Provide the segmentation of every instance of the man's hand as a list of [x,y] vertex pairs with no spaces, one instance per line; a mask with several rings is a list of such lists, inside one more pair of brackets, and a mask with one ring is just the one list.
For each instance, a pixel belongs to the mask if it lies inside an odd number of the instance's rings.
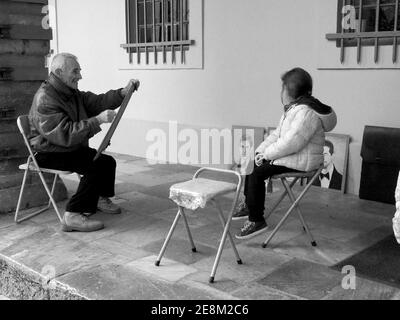
[[100,124],[111,123],[114,119],[116,116],[116,112],[111,110],[107,110],[96,116],[96,117]]
[[125,97],[127,94],[131,85],[133,85],[135,89],[134,90],[134,91],[138,91],[138,90],[140,86],[140,81],[136,79],[131,79],[133,80],[130,80],[128,84],[121,92],[121,94]]
[[259,167],[263,164],[263,162],[265,159],[264,155],[262,154],[257,154],[255,158],[255,162],[258,168]]

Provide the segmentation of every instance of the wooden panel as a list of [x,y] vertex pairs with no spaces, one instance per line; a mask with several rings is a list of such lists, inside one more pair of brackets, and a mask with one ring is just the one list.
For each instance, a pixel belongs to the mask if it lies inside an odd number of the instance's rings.
[[42,83],[42,81],[38,81],[36,82],[20,82],[16,83],[12,82],[2,82],[0,86],[0,97],[2,98],[11,99],[15,99],[18,95],[25,96],[31,96],[32,99],[34,97],[33,96],[37,91]]
[[36,40],[52,40],[52,30],[50,29],[46,30],[39,26],[12,25],[6,25],[2,24],[4,25],[0,25],[0,39],[13,39]]
[[34,15],[11,14],[1,12],[0,13],[0,24],[7,25],[26,25],[33,26],[42,27],[42,21],[44,16]]
[[30,67],[40,68],[44,68],[45,66],[45,58],[42,56],[30,56],[14,54],[3,54],[5,55],[0,55],[0,66],[3,67],[9,67],[13,68],[17,67],[22,68],[20,67],[32,68]]
[[16,67],[18,68],[0,68],[0,82],[3,81],[33,81],[44,80],[48,78],[48,69],[44,68],[27,68],[21,67],[23,68]]
[[0,1],[0,12],[3,12],[9,14],[21,14],[38,15],[43,16],[42,10],[44,5],[45,4],[37,4],[18,2],[10,1],[4,2],[6,1]]
[[0,54],[14,54],[31,55],[35,55],[46,56],[50,51],[50,43],[46,40],[29,40],[31,41],[18,40],[0,39]]

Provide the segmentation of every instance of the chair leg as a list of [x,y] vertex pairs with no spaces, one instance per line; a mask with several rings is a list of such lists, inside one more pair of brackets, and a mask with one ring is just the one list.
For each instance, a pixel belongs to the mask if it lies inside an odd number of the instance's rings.
[[161,261],[164,255],[168,245],[176,228],[181,216],[181,211],[179,210],[173,223],[167,236],[159,255],[157,259],[155,264],[157,267],[160,266]]
[[[315,247],[316,246],[317,246],[316,242],[311,232],[309,227],[306,222],[302,214],[300,209],[299,204],[296,207],[296,209],[304,229],[309,237],[311,241],[311,245]],[[296,199],[291,188],[290,187],[286,179],[282,179],[282,182],[292,202],[295,203],[296,201]]]
[[180,207],[179,210],[181,211],[179,211],[184,220],[184,222],[188,235],[190,243],[192,247],[192,252],[194,253],[198,252],[197,251],[191,232],[190,229],[185,212],[183,207]]
[[[230,231],[228,231],[228,236],[230,241],[238,263],[240,265],[244,264],[243,263],[241,259],[234,241]],[[222,227],[225,228],[226,222],[223,212],[219,203],[215,200],[213,201],[216,207],[219,214],[220,220],[222,224]]]
[[60,213],[56,203],[51,192],[50,191],[48,187],[44,177],[42,173],[42,172],[39,171],[38,173],[44,187],[50,199],[50,201],[53,206],[54,210],[55,210],[58,217],[61,223],[62,223],[63,220]]
[[225,225],[224,231],[221,239],[216,258],[214,263],[211,275],[209,281],[210,283],[214,283],[217,270],[219,263],[221,259],[222,253],[225,246],[228,235],[232,222],[232,218],[236,208],[239,197],[239,193],[240,189],[239,187],[235,195],[233,204],[226,224]]
[[[23,196],[26,183],[27,177],[29,172],[29,168],[28,168],[27,168],[24,173],[23,181],[22,184],[19,196],[16,210],[15,215],[15,219],[14,219],[16,223],[18,223],[23,222],[18,219],[18,215],[20,210],[20,208],[22,201]],[[29,167],[29,163],[28,166]]]
[[[273,207],[268,213],[265,217],[266,220],[268,220],[272,214],[273,214],[280,204],[283,201],[287,194],[287,193],[286,189],[275,203]],[[293,181],[290,186],[291,186],[291,189],[297,181],[297,179]]]

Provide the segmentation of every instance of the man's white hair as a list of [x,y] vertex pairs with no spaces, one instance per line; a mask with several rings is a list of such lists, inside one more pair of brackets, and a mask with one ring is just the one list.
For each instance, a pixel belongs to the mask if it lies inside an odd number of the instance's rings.
[[60,53],[56,55],[55,55],[52,61],[51,66],[51,72],[54,73],[55,73],[57,69],[65,70],[66,62],[70,59],[77,61],[78,61],[78,59],[75,55],[68,53]]

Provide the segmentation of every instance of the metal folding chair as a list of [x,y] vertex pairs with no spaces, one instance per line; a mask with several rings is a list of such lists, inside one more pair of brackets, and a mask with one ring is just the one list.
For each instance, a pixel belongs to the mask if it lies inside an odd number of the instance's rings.
[[[187,218],[185,213],[185,209],[194,210],[205,207],[208,202],[213,203],[216,207],[221,222],[223,227],[223,232],[218,250],[210,277],[209,282],[214,284],[217,269],[228,237],[239,265],[243,264],[230,231],[230,227],[232,222],[232,217],[235,211],[237,204],[242,184],[242,178],[240,174],[234,171],[216,169],[212,168],[201,168],[194,176],[193,180],[175,185],[171,187],[171,199],[177,203],[179,209],[155,264],[158,267],[159,266],[174,232],[181,217],[183,218],[192,250],[195,254],[197,251],[190,229]],[[199,178],[200,174],[207,171],[234,174],[238,179],[237,185],[216,180],[211,180]],[[231,210],[227,220],[222,210],[216,199],[217,197],[228,194],[235,192]],[[183,200],[178,199],[182,196]],[[173,195],[177,195],[175,198]]]
[[[17,124],[21,134],[22,134],[25,144],[29,152],[29,156],[26,164],[19,166],[19,169],[25,171],[15,214],[15,222],[18,224],[30,219],[50,209],[52,205],[61,223],[63,220],[53,196],[55,189],[58,177],[61,175],[68,175],[73,174],[72,172],[55,170],[43,168],[39,167],[33,151],[30,145],[29,141],[27,137],[27,133],[30,132],[30,126],[28,116],[20,116],[17,120]],[[19,218],[19,213],[26,183],[29,172],[36,172],[39,176],[42,183],[49,197],[49,203],[45,208],[30,214],[22,218]],[[54,178],[51,191],[50,190],[44,177],[43,173],[53,174]],[[79,179],[81,177],[78,175]]]
[[[287,173],[279,175],[276,175],[271,178],[274,180],[281,180],[285,190],[273,207],[270,211],[266,218],[268,219],[273,213],[286,196],[288,195],[292,203],[292,205],[269,236],[267,240],[263,244],[263,248],[266,248],[276,234],[283,225],[287,220],[294,210],[296,210],[305,231],[309,237],[311,241],[311,245],[316,248],[317,244],[308,226],[300,209],[300,203],[303,198],[309,190],[315,181],[319,176],[323,168],[322,165],[319,169],[311,172],[299,173]],[[309,181],[299,196],[296,198],[294,194],[292,189],[298,180]],[[289,183],[288,179],[294,179]]]

